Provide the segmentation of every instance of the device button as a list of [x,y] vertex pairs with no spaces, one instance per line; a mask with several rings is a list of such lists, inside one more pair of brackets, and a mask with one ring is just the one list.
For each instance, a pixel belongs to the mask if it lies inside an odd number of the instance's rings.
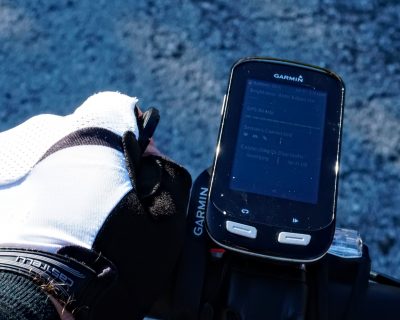
[[231,221],[226,221],[226,228],[229,232],[246,237],[250,238],[255,239],[257,235],[257,230],[255,227],[235,222]]
[[311,236],[307,234],[294,233],[286,232],[280,232],[278,236],[278,242],[286,244],[299,245],[303,246],[307,246],[311,240]]

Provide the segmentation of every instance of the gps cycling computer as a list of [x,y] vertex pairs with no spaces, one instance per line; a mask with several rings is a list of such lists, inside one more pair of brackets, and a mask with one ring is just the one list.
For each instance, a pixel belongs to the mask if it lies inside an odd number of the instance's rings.
[[305,262],[317,260],[327,252],[332,241],[335,229],[338,176],[344,96],[344,84],[338,76],[326,69],[288,61],[263,58],[247,58],[239,61],[232,67],[227,93],[224,100],[221,123],[211,178],[206,217],[206,225],[210,237],[221,246],[248,254],[288,261]]

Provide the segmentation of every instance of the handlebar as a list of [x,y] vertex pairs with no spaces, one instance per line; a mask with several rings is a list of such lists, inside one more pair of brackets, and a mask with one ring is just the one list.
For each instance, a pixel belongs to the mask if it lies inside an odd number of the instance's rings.
[[193,185],[187,220],[186,241],[174,283],[163,302],[153,311],[153,315],[161,319],[210,320],[254,320],[269,319],[294,320],[391,319],[400,316],[400,281],[370,271],[371,262],[367,248],[364,244],[360,257],[343,258],[329,253],[318,261],[307,265],[301,264],[278,263],[262,259],[248,257],[216,247],[205,231],[204,226],[205,209],[208,190],[209,171],[205,170],[195,181]]

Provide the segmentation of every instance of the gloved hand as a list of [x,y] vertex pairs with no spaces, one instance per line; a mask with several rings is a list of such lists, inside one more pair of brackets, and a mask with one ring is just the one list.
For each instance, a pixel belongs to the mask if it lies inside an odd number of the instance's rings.
[[137,140],[139,131],[135,106],[138,100],[118,93],[106,92],[92,96],[72,114],[64,117],[49,115],[37,116],[10,130],[0,133],[0,320],[2,307],[12,303],[18,319],[37,319],[51,319],[39,315],[49,310],[48,300],[42,305],[36,299],[21,298],[18,285],[23,287],[25,291],[34,290],[39,296],[42,291],[53,296],[79,319],[119,319],[124,318],[141,319],[154,300],[169,283],[183,240],[186,208],[191,182],[188,172],[182,167],[161,156],[142,156]]

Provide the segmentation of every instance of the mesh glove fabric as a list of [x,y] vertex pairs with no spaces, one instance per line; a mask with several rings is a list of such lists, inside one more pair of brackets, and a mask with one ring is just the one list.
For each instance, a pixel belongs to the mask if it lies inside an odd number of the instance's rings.
[[[94,95],[87,100],[72,114],[64,117],[45,115],[34,117],[17,127],[0,134],[0,247],[32,250],[36,252],[64,256],[90,265],[92,254],[107,258],[115,268],[117,280],[93,305],[80,307],[91,309],[92,316],[96,319],[128,317],[132,319],[141,318],[168,283],[181,248],[183,239],[186,207],[191,183],[190,175],[184,168],[162,157],[150,156],[142,157],[137,141],[139,132],[135,112],[136,99],[118,93],[107,92]],[[78,308],[74,312],[80,317]]]

